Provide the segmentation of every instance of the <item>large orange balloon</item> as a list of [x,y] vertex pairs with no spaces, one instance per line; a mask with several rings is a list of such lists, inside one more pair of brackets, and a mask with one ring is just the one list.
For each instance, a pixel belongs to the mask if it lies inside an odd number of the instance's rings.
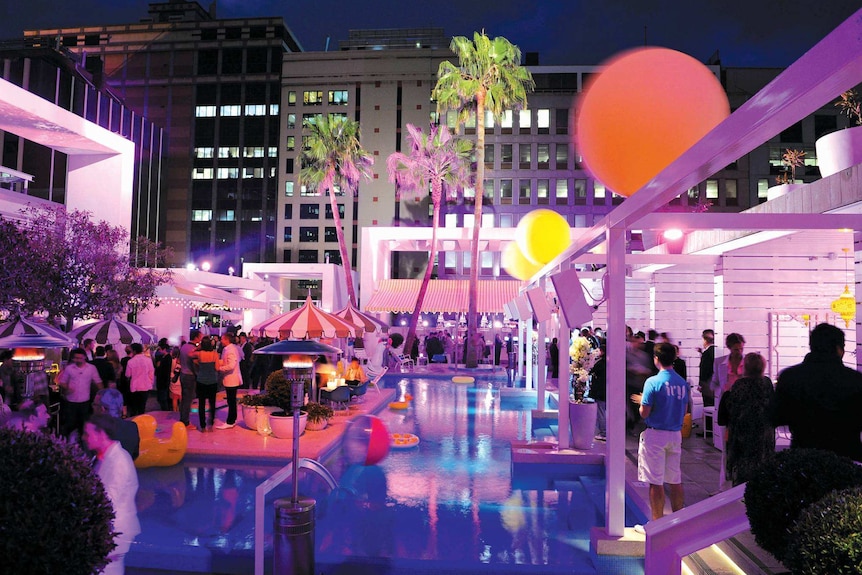
[[680,52],[663,48],[644,48],[626,52],[608,62],[605,69],[588,85],[579,105],[576,134],[578,150],[592,175],[615,193],[630,197],[730,114],[729,105],[726,95],[717,78],[705,65]]
[[571,244],[570,229],[567,221],[563,216],[553,210],[541,208],[531,211],[520,220],[516,229],[516,242],[522,254],[534,264],[547,264]]
[[535,264],[525,257],[519,248],[517,242],[511,241],[504,249],[502,253],[501,262],[504,269],[512,276],[520,280],[528,280],[543,267],[542,264]]

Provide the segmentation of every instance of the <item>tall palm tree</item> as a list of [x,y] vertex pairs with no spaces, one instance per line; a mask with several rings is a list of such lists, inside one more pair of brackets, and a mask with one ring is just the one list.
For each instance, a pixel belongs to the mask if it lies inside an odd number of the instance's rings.
[[477,367],[478,361],[473,343],[477,332],[478,273],[480,264],[478,252],[484,190],[485,112],[489,111],[498,122],[505,111],[525,108],[527,104],[526,92],[533,90],[535,84],[529,71],[520,66],[521,56],[520,49],[501,36],[490,40],[484,32],[475,32],[472,41],[465,37],[454,37],[449,48],[458,57],[458,67],[447,60],[441,63],[438,70],[438,80],[431,97],[437,102],[438,115],[450,109],[459,111],[459,122],[463,122],[475,112],[477,133],[473,241],[471,252],[471,266],[469,279],[467,367]]
[[390,182],[395,183],[399,194],[403,191],[415,191],[420,199],[430,187],[432,207],[432,235],[428,263],[410,321],[404,349],[409,353],[416,335],[416,329],[424,300],[429,286],[437,251],[436,242],[441,201],[445,197],[454,198],[461,189],[470,185],[471,181],[470,159],[473,145],[469,142],[459,138],[453,138],[445,126],[431,126],[428,136],[419,128],[411,124],[407,124],[409,149],[409,154],[395,152],[388,157],[387,164]]
[[339,115],[317,115],[308,121],[307,126],[309,132],[302,158],[303,166],[300,173],[299,184],[317,190],[321,194],[328,191],[331,208],[343,266],[345,270],[345,280],[351,304],[357,306],[357,301],[351,272],[352,267],[346,244],[340,215],[337,203],[337,197],[342,191],[356,197],[361,176],[371,179],[371,167],[374,161],[373,157],[360,145],[359,123]]

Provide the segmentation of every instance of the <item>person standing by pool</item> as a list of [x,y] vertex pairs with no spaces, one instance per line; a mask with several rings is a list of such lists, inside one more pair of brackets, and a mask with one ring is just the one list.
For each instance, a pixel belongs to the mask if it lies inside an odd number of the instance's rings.
[[647,426],[640,436],[638,456],[638,480],[649,483],[649,496],[652,519],[660,519],[664,514],[665,496],[664,485],[668,483],[672,510],[677,512],[684,506],[684,492],[681,480],[680,462],[681,454],[681,432],[684,416],[688,407],[689,389],[687,382],[672,370],[675,353],[674,346],[668,343],[661,343],[654,346],[653,361],[659,373],[646,379],[643,394],[633,394],[630,399],[639,406],[639,412]]
[[[198,400],[199,428],[201,432],[206,432],[208,426],[211,432],[214,425],[216,409],[216,399],[218,379],[218,369],[220,365],[220,360],[217,352],[213,350],[210,338],[203,338],[195,360],[196,372],[196,393]],[[209,405],[209,416],[207,420],[207,401]]]
[[63,395],[61,410],[62,434],[68,437],[72,431],[82,432],[84,423],[91,410],[91,389],[95,386],[101,389],[102,383],[97,370],[93,365],[87,362],[84,350],[80,348],[70,350],[70,362],[57,377],[57,382]]
[[228,406],[228,414],[226,420],[223,424],[216,425],[216,429],[227,429],[235,426],[237,417],[237,391],[242,382],[240,371],[240,349],[235,345],[236,339],[233,333],[227,332],[221,338],[221,342],[223,346],[220,364],[218,370],[222,377],[222,383],[225,389]]
[[130,390],[132,399],[128,411],[130,416],[142,415],[146,410],[146,405],[149,393],[153,389],[154,377],[154,368],[152,360],[145,355],[142,344],[136,342],[131,344],[132,354],[125,368],[125,373],[130,382]]
[[180,369],[181,396],[180,409],[180,421],[188,427],[192,402],[196,395],[196,381],[194,360],[197,354],[197,347],[202,339],[202,335],[200,331],[196,330],[190,330],[189,342],[184,343],[180,349],[179,357]]
[[133,540],[141,531],[135,500],[139,485],[137,474],[131,457],[115,438],[117,420],[105,414],[93,414],[85,424],[83,438],[88,448],[96,453],[97,459],[95,470],[103,485],[114,510],[113,529],[115,533],[114,542],[116,546],[108,557],[109,562],[102,572],[103,575],[122,575],[124,571],[124,560]]

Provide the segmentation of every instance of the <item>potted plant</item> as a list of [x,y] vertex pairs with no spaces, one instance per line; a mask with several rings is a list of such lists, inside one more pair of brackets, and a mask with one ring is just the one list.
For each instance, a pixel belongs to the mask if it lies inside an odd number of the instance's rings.
[[840,95],[839,99],[835,104],[848,119],[848,128],[831,133],[821,137],[815,143],[818,163],[822,177],[827,177],[862,162],[862,102],[855,90],[848,90]]
[[862,487],[856,487],[831,492],[802,511],[799,517],[792,526],[790,536],[792,543],[789,547],[785,563],[795,573],[858,573],[862,546],[859,537],[862,527]]
[[571,387],[569,398],[569,421],[572,434],[572,446],[578,449],[591,449],[594,440],[597,414],[597,404],[587,394],[590,372],[601,356],[600,350],[592,348],[588,339],[578,335],[573,340],[569,350],[570,359]]
[[770,200],[784,195],[790,191],[802,185],[796,183],[796,168],[803,166],[806,152],[800,150],[787,148],[782,156],[782,163],[784,170],[776,179],[776,186],[770,187],[767,191],[767,199]]
[[[273,436],[288,439],[293,437],[293,415],[291,401],[291,384],[286,379],[282,370],[278,370],[271,373],[265,384],[265,393],[276,408],[268,417]],[[303,433],[307,423],[307,413],[301,413],[300,418],[299,435]],[[310,383],[306,382],[306,389]]]
[[265,393],[258,394],[245,394],[239,401],[242,410],[243,422],[248,429],[254,430],[258,430],[258,421],[257,417],[259,413],[266,417],[279,409],[273,397]]
[[306,429],[314,431],[326,429],[330,418],[333,417],[334,413],[333,409],[329,406],[314,402],[309,402],[305,407],[305,411],[307,415],[307,420]]
[[114,512],[110,501],[88,458],[78,446],[35,432],[7,429],[0,426],[0,483],[3,487],[3,495],[0,499],[0,554],[4,573],[92,575],[101,572],[108,562],[107,557],[115,547],[112,523]]

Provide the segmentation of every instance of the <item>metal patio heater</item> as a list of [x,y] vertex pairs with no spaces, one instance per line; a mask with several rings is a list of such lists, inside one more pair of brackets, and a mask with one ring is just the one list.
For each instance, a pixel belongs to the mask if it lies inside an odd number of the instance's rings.
[[300,498],[298,491],[300,409],[304,402],[306,382],[314,382],[314,359],[320,355],[341,353],[338,349],[318,342],[303,340],[299,341],[283,340],[257,350],[255,354],[283,355],[283,375],[291,387],[291,407],[293,414],[292,479],[292,498],[275,500],[275,519],[273,545],[274,575],[313,575],[315,570],[314,535],[314,518],[315,500],[311,498]]

